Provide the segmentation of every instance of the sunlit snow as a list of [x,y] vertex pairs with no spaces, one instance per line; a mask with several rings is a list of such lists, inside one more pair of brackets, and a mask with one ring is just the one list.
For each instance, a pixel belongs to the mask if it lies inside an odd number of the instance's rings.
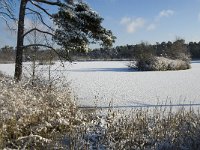
[[[66,82],[71,82],[71,86],[74,92],[78,99],[77,100],[78,104],[82,106],[108,106],[110,102],[113,106],[141,106],[159,104],[189,104],[191,103],[200,104],[200,61],[192,61],[192,68],[188,70],[176,71],[156,71],[142,72],[131,70],[127,67],[128,62],[124,61],[92,61],[90,62],[73,62],[73,64],[65,63],[65,68],[59,66],[58,62],[51,67],[53,76],[62,74],[62,75],[66,76]],[[0,64],[0,70],[6,74],[13,75],[14,69],[14,64]],[[43,70],[41,74],[46,75],[47,73],[48,67],[43,66]],[[30,71],[29,63],[25,63],[25,72]]]

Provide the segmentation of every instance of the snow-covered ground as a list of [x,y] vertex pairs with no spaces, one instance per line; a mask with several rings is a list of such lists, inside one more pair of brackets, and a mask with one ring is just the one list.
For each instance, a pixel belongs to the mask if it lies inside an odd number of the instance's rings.
[[[128,62],[122,61],[95,61],[91,62],[75,62],[71,64],[65,62],[65,67],[59,67],[59,63],[57,63],[51,67],[53,76],[62,74],[67,77],[67,82],[71,81],[71,86],[74,92],[78,99],[78,104],[85,106],[108,106],[110,102],[112,106],[135,106],[139,105],[141,106],[148,105],[172,103],[173,104],[185,104],[191,103],[200,104],[200,61],[192,61],[192,69],[180,71],[148,72],[141,72],[130,70],[127,66]],[[0,70],[6,74],[13,75],[14,69],[14,64],[0,64]],[[26,72],[30,70],[29,63],[25,63]],[[46,74],[48,68],[44,66],[42,74]]]

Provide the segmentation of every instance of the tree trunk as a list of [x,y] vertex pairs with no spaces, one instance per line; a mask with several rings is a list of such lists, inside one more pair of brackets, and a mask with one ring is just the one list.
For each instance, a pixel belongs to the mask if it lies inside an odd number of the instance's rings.
[[17,82],[21,80],[22,73],[22,69],[23,53],[23,49],[24,43],[23,45],[24,40],[23,36],[24,32],[24,27],[25,11],[27,3],[28,0],[21,0],[20,8],[18,25],[17,42],[16,56],[15,65],[15,72],[14,77]]

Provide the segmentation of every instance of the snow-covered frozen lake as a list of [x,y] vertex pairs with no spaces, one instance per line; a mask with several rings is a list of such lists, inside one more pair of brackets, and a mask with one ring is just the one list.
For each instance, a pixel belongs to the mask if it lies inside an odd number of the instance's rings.
[[[191,103],[200,104],[200,61],[192,61],[192,68],[188,70],[179,71],[151,72],[142,72],[131,70],[126,66],[128,62],[122,61],[93,61],[89,62],[75,62],[71,64],[65,62],[65,68],[59,66],[59,62],[50,68],[54,71],[51,73],[59,75],[61,74],[67,77],[67,82],[71,81],[71,86],[74,92],[78,99],[77,101],[79,105],[86,106],[108,106],[110,102],[113,106],[135,106],[139,105],[141,106],[159,104],[181,104],[189,104]],[[14,69],[14,64],[0,64],[0,70],[6,74],[13,75]],[[29,63],[25,63],[25,68],[29,68]],[[46,72],[44,66],[43,75]]]

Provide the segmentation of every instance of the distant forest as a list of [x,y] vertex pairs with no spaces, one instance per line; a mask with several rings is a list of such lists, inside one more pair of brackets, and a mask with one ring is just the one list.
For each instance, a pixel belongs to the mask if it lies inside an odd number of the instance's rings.
[[[77,58],[82,58],[80,57],[91,59],[115,59],[125,59],[131,60],[135,58],[138,55],[142,53],[149,53],[149,51],[153,54],[157,56],[160,56],[165,55],[164,57],[166,57],[166,55],[171,55],[172,52],[173,54],[173,51],[177,51],[177,49],[172,49],[176,47],[174,43],[169,41],[169,42],[156,43],[155,45],[152,45],[144,43],[133,45],[118,46],[113,48],[107,49],[109,48],[104,48],[94,49],[85,53],[80,54],[82,53],[77,54]],[[200,59],[200,42],[191,42],[187,44],[186,45],[184,41],[181,43],[184,43],[184,46],[190,54],[192,59]],[[143,47],[143,49],[140,48]]]
[[[172,55],[170,54],[177,50],[172,48],[174,48],[174,42],[167,42],[157,43],[153,45],[151,45],[146,43],[142,43],[134,45],[117,46],[117,47],[110,48],[106,48],[90,49],[86,52],[71,52],[69,55],[71,56],[72,60],[134,60],[134,58],[142,53],[144,54],[147,53],[151,52],[153,54],[157,56],[161,56],[168,57],[165,55]],[[65,52],[58,50],[56,52],[49,50],[39,49],[35,50],[30,48],[25,50],[24,51],[24,58],[23,56],[24,61],[30,61],[34,59],[35,60],[47,60],[51,59],[53,60],[57,60],[59,59],[57,54],[59,53],[64,53],[62,54],[63,56]],[[0,62],[4,62],[9,61],[13,62],[15,59],[15,49],[9,46],[5,46],[0,49]],[[191,42],[187,44],[182,39],[182,43],[184,43],[184,46],[190,54],[192,59],[200,59],[200,42]]]

